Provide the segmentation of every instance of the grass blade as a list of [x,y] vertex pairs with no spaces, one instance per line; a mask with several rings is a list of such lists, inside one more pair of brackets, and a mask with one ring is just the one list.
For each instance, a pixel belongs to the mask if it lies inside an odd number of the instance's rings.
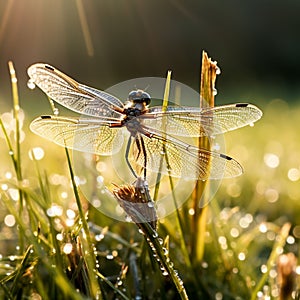
[[[195,262],[199,262],[202,260],[204,253],[204,240],[206,227],[207,209],[206,201],[204,198],[204,205],[200,205],[199,201],[201,200],[204,195],[204,191],[209,183],[208,181],[197,180],[192,196],[192,205],[194,212],[192,219],[192,234],[193,236],[191,248],[191,256]],[[200,108],[208,106],[213,107],[214,105],[214,89],[215,81],[217,73],[217,67],[216,63],[211,61],[208,57],[207,53],[203,51],[202,58],[201,82],[200,85]],[[198,147],[201,148],[210,149],[210,142],[208,137],[199,137],[198,143]]]

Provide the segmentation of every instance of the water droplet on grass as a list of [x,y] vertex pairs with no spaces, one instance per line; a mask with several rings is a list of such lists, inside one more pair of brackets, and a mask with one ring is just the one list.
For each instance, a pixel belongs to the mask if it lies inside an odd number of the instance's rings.
[[163,248],[164,255],[168,255],[169,252],[167,248],[163,247],[162,250]]
[[111,260],[113,260],[114,256],[112,254],[108,254],[107,256],[106,254],[106,259]]
[[158,237],[158,233],[156,231],[152,234],[153,238],[157,238]]
[[122,280],[119,280],[117,283],[118,286],[121,286],[123,284]]
[[138,229],[139,233],[142,233],[140,234],[145,235],[144,231],[140,228]]
[[70,243],[66,243],[63,248],[63,252],[66,254],[70,254],[72,252],[73,248],[72,244]]

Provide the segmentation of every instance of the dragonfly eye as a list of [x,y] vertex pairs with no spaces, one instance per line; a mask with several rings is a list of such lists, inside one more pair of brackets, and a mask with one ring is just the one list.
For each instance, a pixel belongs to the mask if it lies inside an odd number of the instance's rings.
[[148,105],[149,105],[151,101],[151,99],[150,95],[146,92],[142,90],[133,90],[135,91],[131,91],[128,96],[128,100],[133,102],[136,103],[140,103],[145,102],[147,106]]

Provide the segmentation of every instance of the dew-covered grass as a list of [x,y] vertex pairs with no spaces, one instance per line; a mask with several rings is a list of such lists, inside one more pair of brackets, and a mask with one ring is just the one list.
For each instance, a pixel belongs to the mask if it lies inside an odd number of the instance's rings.
[[[297,261],[299,251],[300,225],[299,185],[300,175],[299,105],[290,106],[283,100],[276,99],[261,106],[265,116],[254,126],[226,134],[226,153],[237,159],[244,167],[244,176],[224,180],[214,197],[207,205],[199,219],[199,232],[192,231],[195,211],[191,201],[186,201],[179,210],[158,221],[157,231],[149,224],[137,226],[133,223],[119,221],[103,214],[99,208],[106,198],[98,195],[94,200],[87,199],[81,190],[90,180],[90,174],[86,168],[80,169],[80,174],[74,172],[71,152],[33,135],[27,128],[31,118],[21,108],[16,97],[16,85],[12,102],[12,111],[1,111],[0,149],[1,153],[0,164],[0,299],[207,299],[298,299],[298,275],[300,271]],[[113,187],[107,179],[113,176],[106,160],[97,161],[96,184],[104,184],[113,192]],[[196,255],[192,247],[195,237],[203,239],[203,253]]]

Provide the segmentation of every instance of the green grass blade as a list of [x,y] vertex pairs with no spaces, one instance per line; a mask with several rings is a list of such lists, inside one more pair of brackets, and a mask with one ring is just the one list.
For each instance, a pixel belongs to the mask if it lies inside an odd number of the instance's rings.
[[100,300],[102,299],[101,290],[97,281],[95,274],[96,264],[93,246],[85,214],[83,209],[78,190],[72,166],[70,157],[69,152],[67,148],[65,148],[66,155],[70,174],[73,189],[78,210],[79,214],[80,221],[81,221],[84,233],[84,239],[82,240],[84,256],[85,261],[87,265],[88,275],[90,283],[87,287],[90,291],[93,298],[97,298]]
[[268,272],[265,272],[258,283],[256,284],[255,288],[252,293],[251,298],[251,300],[253,300],[257,299],[257,294],[263,287],[269,275],[269,272],[274,264],[279,255],[280,251],[278,250],[282,249],[286,242],[286,238],[288,237],[291,226],[291,224],[289,223],[285,223],[282,228],[278,236],[274,245],[271,253],[267,262],[267,268]]

